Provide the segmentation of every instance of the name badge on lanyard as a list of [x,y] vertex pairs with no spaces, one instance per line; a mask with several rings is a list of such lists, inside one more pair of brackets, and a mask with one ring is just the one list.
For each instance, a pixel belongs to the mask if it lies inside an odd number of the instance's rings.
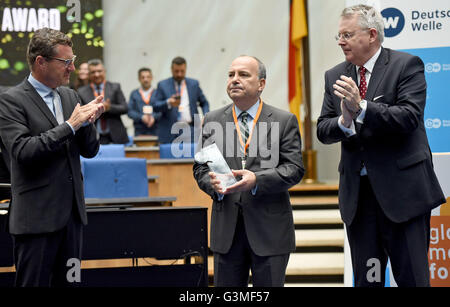
[[243,156],[241,160],[242,168],[244,170],[246,166],[246,162],[248,154],[248,148],[253,134],[254,128],[260,116],[263,104],[263,101],[261,100],[257,113],[253,121],[252,129],[251,130],[248,138],[245,144],[244,144],[241,133],[234,105],[233,105],[232,109],[233,113],[233,117],[235,125],[241,146],[242,149],[243,147]]

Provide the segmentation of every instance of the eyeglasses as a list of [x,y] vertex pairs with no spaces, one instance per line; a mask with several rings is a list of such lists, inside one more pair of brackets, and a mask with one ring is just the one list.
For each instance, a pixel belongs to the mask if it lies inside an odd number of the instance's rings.
[[339,33],[335,36],[336,41],[340,41],[338,40],[343,39],[344,41],[348,41],[352,38],[353,38],[356,33],[360,31],[366,31],[370,29],[364,29],[362,30],[358,30],[353,32],[349,32]]
[[63,59],[55,57],[48,57],[48,58],[57,60],[63,62],[66,68],[70,66],[71,64],[75,62],[77,56],[75,55],[71,58],[73,59]]

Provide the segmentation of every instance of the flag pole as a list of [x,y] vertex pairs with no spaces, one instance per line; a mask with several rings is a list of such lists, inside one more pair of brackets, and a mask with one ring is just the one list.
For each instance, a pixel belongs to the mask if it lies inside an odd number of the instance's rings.
[[[304,144],[304,149],[302,153],[303,161],[305,168],[305,173],[301,183],[308,184],[315,184],[319,183],[317,179],[317,151],[313,150],[312,128],[311,111],[311,97],[310,92],[311,92],[310,69],[310,57],[308,35],[302,39],[303,64],[302,65],[303,69],[304,91],[304,98],[305,106],[304,110],[305,114],[303,123],[304,125],[303,134]],[[304,0],[306,21],[308,21],[307,1]]]

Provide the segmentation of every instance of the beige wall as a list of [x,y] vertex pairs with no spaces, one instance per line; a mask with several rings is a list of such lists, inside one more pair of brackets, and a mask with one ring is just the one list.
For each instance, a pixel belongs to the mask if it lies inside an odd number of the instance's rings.
[[315,136],[317,119],[320,114],[323,99],[324,85],[324,75],[325,71],[331,68],[344,60],[342,52],[335,41],[334,36],[337,32],[337,27],[340,13],[345,6],[345,0],[308,0],[308,22],[309,32],[310,58],[311,96],[312,116],[314,137],[313,147],[317,152],[317,165],[318,179],[321,181],[338,181],[338,173],[337,169],[340,156],[340,144],[326,145],[320,143]]
[[[289,13],[289,0],[187,0],[103,0],[105,49],[104,54],[108,80],[120,82],[127,100],[131,91],[138,86],[136,71],[143,66],[150,66],[154,73],[154,86],[158,81],[170,76],[170,62],[173,57],[179,55],[185,56],[188,62],[188,76],[198,78],[213,110],[230,102],[225,92],[226,73],[232,59],[239,54],[250,54],[258,56],[268,66],[268,81],[263,98],[273,105],[287,110],[287,57]],[[322,103],[325,71],[343,60],[342,51],[337,47],[334,37],[337,27],[338,17],[345,4],[345,0],[308,0],[309,29],[312,120],[315,127]],[[313,133],[314,141],[313,145],[318,154],[318,179],[322,181],[338,181],[337,168],[340,152],[340,145],[323,145],[316,140],[314,126]],[[125,115],[123,119],[129,133],[133,134],[132,123]]]

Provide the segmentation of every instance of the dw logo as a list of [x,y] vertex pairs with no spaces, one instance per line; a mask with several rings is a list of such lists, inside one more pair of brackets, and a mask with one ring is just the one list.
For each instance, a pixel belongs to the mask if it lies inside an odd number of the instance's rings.
[[403,30],[405,23],[405,18],[402,12],[399,10],[395,8],[386,8],[381,12],[381,16],[382,14],[385,25],[385,36],[388,37],[393,37],[397,35]]

